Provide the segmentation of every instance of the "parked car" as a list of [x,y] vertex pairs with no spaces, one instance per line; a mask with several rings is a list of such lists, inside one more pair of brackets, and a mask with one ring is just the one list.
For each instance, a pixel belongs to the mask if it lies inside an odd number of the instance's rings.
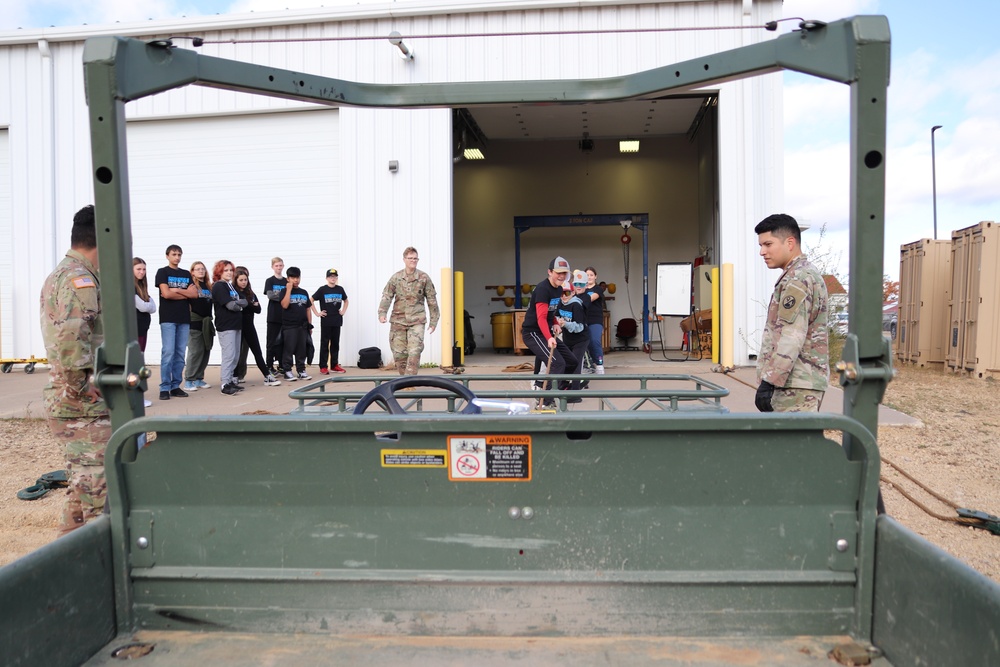
[[828,326],[832,332],[841,335],[846,335],[848,331],[848,312],[837,312],[830,316]]

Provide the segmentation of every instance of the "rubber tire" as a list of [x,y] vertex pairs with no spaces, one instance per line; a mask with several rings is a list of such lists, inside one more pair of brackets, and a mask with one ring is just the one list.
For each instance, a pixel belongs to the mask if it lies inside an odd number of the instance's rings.
[[17,492],[17,498],[24,500],[35,500],[40,498],[47,494],[52,489],[44,484],[39,483],[25,488]]
[[33,374],[35,369],[35,364],[33,363],[29,363],[24,367],[24,372],[27,374]]
[[0,367],[0,371],[2,371],[2,373],[10,373],[12,369],[13,365],[14,364],[9,362],[7,363],[3,363]]

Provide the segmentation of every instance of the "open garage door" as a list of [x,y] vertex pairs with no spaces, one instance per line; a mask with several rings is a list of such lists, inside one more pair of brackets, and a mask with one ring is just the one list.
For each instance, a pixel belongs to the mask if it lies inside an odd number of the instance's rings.
[[[276,255],[303,270],[303,286],[311,291],[323,283],[326,269],[340,264],[339,175],[339,129],[336,109],[251,115],[130,122],[127,130],[134,252],[147,262],[151,292],[156,270],[165,265],[165,248],[175,243],[185,250],[181,266],[187,269],[193,261],[203,261],[209,269],[221,258],[249,268],[253,288],[261,294],[265,279],[271,274],[270,259]],[[151,364],[158,364],[160,356],[158,318],[154,314],[145,356]],[[255,318],[260,337],[264,341],[265,318],[263,313]],[[219,363],[219,347],[213,348],[212,363]]]

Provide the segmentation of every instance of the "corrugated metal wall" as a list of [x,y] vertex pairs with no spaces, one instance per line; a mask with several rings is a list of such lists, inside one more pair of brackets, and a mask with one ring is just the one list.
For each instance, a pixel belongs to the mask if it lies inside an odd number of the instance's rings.
[[[63,31],[48,44],[49,57],[37,44],[0,45],[0,87],[17,93],[0,97],[0,127],[10,126],[13,274],[19,277],[13,298],[0,303],[0,321],[14,321],[13,331],[3,333],[4,349],[19,355],[43,352],[37,325],[37,294],[43,280],[67,246],[72,213],[91,198],[88,138],[81,63],[83,30],[75,41]],[[417,58],[406,63],[386,40],[301,43],[290,41],[249,44],[205,44],[201,53],[362,81],[412,83],[439,81],[532,79],[609,76],[665,65],[772,37],[760,31],[714,31],[637,34],[407,39]],[[451,122],[448,110],[410,111],[341,110],[341,220],[357,222],[343,240],[356,250],[357,266],[345,268],[356,275],[375,276],[355,286],[351,304],[376,304],[385,278],[401,266],[401,248],[411,244],[421,249],[421,267],[435,277],[452,262]],[[154,30],[201,35],[208,41],[255,39],[290,40],[338,36],[385,35],[394,29],[406,35],[589,29],[758,25],[780,14],[779,1],[716,1],[596,6],[546,2],[546,8],[520,7],[510,11],[482,11],[482,6],[394,4],[395,18],[386,18],[363,6],[290,13],[301,24],[279,25],[289,19],[274,13],[273,25],[239,29],[213,30],[219,23],[190,21],[127,27],[130,34]],[[720,88],[720,245],[715,258],[735,265],[751,279],[738,281],[736,321],[741,332],[759,329],[763,314],[751,312],[749,304],[765,300],[771,281],[757,259],[753,223],[778,208],[782,183],[779,75],[725,85]],[[191,87],[129,104],[129,119],[282,111],[300,104]],[[372,312],[356,309],[359,343],[387,346],[387,331],[376,323]],[[737,335],[737,361],[747,359],[747,335]],[[389,174],[388,160],[399,160],[399,173]],[[440,358],[436,336],[429,355]]]

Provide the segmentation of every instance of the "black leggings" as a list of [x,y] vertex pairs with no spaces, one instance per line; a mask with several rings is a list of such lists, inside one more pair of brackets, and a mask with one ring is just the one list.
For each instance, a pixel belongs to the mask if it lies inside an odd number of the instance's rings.
[[245,378],[247,371],[247,363],[248,353],[252,352],[254,357],[255,362],[258,368],[266,378],[269,374],[269,368],[266,363],[260,344],[258,334],[251,321],[250,326],[242,328],[241,345],[241,350],[235,373],[239,379]]

